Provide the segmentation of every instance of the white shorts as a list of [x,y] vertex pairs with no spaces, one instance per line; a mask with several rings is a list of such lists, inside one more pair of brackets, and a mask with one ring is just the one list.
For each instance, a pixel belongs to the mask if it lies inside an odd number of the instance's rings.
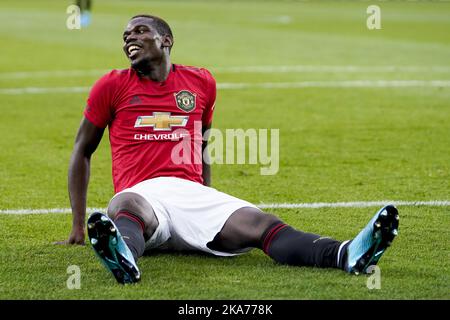
[[248,248],[232,253],[216,251],[207,247],[207,243],[213,240],[216,234],[220,232],[230,215],[240,208],[247,207],[257,208],[256,206],[248,202],[192,181],[173,177],[159,177],[143,181],[130,188],[125,189],[118,193],[114,197],[121,193],[135,193],[143,197],[151,205],[158,220],[159,224],[153,235],[146,243],[145,249],[172,250],[198,250],[220,256],[232,256],[251,250]]

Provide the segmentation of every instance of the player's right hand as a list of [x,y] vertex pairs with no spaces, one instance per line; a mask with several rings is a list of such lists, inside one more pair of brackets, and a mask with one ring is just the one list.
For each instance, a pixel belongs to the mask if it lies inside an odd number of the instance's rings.
[[55,244],[66,245],[85,245],[85,232],[84,228],[73,228],[70,234],[68,239],[63,241],[55,242]]

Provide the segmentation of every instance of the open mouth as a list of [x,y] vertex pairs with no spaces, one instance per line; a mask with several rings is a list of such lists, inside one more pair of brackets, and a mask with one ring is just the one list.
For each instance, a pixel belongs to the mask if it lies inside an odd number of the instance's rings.
[[136,56],[139,52],[141,48],[142,47],[140,47],[136,45],[130,45],[127,49],[128,54],[129,58],[132,58]]

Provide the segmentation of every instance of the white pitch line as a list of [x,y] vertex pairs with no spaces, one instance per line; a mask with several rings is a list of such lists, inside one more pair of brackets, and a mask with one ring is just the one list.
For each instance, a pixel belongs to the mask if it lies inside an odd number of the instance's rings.
[[221,67],[211,68],[211,72],[224,73],[297,73],[301,72],[320,73],[341,73],[376,72],[386,72],[390,73],[395,72],[445,72],[443,73],[450,72],[450,66],[428,66],[430,67],[422,66],[373,66],[337,65],[334,66],[330,65],[320,66],[322,65],[293,65],[289,66],[251,66],[229,67]]
[[90,87],[80,87],[76,86],[74,87],[35,87],[13,88],[8,88],[0,89],[0,94],[7,95],[15,95],[32,94],[36,94],[59,93],[82,93],[89,92]]
[[[450,66],[368,66],[346,65],[286,65],[282,66],[242,66],[220,67],[207,67],[214,73],[298,73],[302,72],[317,73],[353,73],[364,72],[379,73],[383,72],[390,73],[398,72],[419,73],[427,72],[442,73],[446,73],[450,72]],[[104,74],[112,70],[104,69],[92,69],[90,70],[50,70],[34,71],[0,72],[0,80],[5,79],[49,78],[72,77],[97,76]]]
[[450,201],[404,201],[384,200],[386,201],[353,202],[317,203],[287,203],[261,204],[257,207],[264,209],[278,209],[282,208],[284,209],[307,208],[339,208],[343,207],[350,208],[361,208],[379,206],[383,206],[389,204],[393,204],[397,206],[450,206]]
[[[256,206],[262,209],[289,209],[304,208],[308,209],[327,208],[359,208],[383,206],[389,204],[393,204],[397,206],[450,206],[450,201],[445,200],[423,201],[405,201],[386,200],[382,201],[371,201],[365,202],[361,201],[355,202],[340,202],[328,203],[324,202],[314,203],[262,203]],[[27,214],[52,214],[50,213],[66,214],[71,213],[71,208],[43,208],[41,209],[6,209],[0,210],[0,214],[20,215]],[[87,208],[87,212],[94,212],[96,211],[105,212],[106,208]]]
[[[73,211],[69,208],[43,208],[39,209],[8,209],[0,210],[0,214],[13,215],[35,214],[67,214],[72,212]],[[94,212],[96,211],[105,212],[106,208],[87,208],[87,212]]]
[[[341,81],[312,81],[290,82],[274,82],[252,83],[218,83],[217,88],[224,90],[257,89],[281,89],[304,88],[384,88],[407,87],[450,87],[450,80],[343,80]],[[74,86],[76,87],[34,87],[12,88],[4,88],[0,89],[0,95],[12,95],[35,94],[62,93],[84,93],[89,92],[90,87]]]
[[338,81],[312,81],[290,82],[277,82],[255,83],[220,83],[216,86],[220,89],[279,89],[302,88],[379,88],[402,87],[450,87],[450,80],[342,80]]
[[28,78],[32,79],[39,78],[58,78],[75,77],[96,76],[100,76],[107,73],[112,70],[91,69],[93,70],[56,70],[52,71],[48,70],[42,71],[34,71],[12,72],[4,72],[0,73],[0,80],[7,79],[28,79]]

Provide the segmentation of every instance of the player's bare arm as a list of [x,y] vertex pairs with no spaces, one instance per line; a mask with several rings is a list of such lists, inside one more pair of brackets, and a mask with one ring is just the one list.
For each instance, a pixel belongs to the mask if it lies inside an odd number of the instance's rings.
[[63,243],[70,244],[84,244],[85,234],[85,222],[87,195],[87,191],[90,173],[90,163],[91,157],[101,140],[103,135],[104,129],[97,127],[84,117],[77,134],[70,162],[68,174],[68,187],[69,195],[73,216],[72,230],[68,239]]
[[204,126],[202,129],[203,140],[202,147],[202,170],[203,184],[206,186],[211,186],[211,171],[208,153],[204,151],[207,149],[208,141],[208,135],[204,135],[211,127],[211,125],[207,125],[209,126]]

